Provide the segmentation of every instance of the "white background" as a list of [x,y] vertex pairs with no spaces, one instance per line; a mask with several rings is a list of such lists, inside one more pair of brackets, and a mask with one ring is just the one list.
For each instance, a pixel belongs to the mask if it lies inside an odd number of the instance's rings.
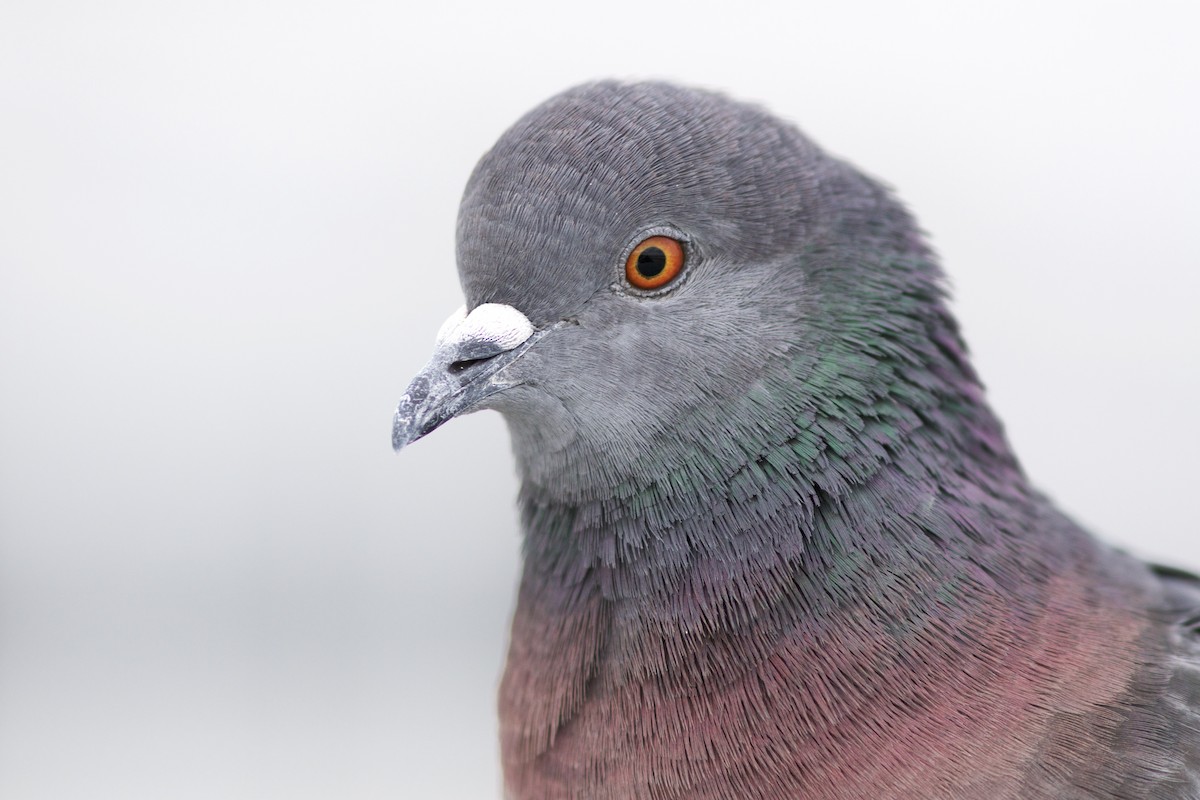
[[497,415],[467,417],[394,457],[389,446],[390,410],[428,353],[437,324],[461,302],[452,258],[456,200],[473,163],[510,122],[544,97],[590,77],[658,76],[725,90],[794,120],[822,144],[899,188],[942,253],[977,364],[1030,474],[1071,512],[1108,539],[1164,559],[1200,567],[1195,524],[1200,263],[1200,53],[1195,2],[819,3],[628,3],[407,7],[402,2],[70,2],[9,0],[0,6],[0,798],[390,798],[498,796],[493,701],[519,554],[507,436]]

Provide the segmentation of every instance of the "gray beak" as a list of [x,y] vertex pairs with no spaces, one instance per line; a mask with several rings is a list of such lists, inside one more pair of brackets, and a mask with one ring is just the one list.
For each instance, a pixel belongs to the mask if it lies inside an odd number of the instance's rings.
[[514,307],[498,304],[483,304],[467,315],[464,307],[446,320],[439,332],[433,357],[409,385],[395,412],[392,431],[392,447],[397,451],[427,434],[455,416],[473,409],[482,399],[512,386],[501,375],[502,370],[517,359],[539,338],[528,319]]

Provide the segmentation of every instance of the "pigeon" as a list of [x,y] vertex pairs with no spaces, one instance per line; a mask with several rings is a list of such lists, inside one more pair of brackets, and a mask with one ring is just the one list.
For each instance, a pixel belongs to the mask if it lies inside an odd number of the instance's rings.
[[432,357],[401,398],[392,427],[397,451],[459,414],[495,408],[507,421],[520,480],[523,562],[498,706],[505,795],[514,800],[774,800],[1200,798],[1200,577],[1145,563],[1096,540],[1030,484],[988,403],[950,307],[941,268],[922,231],[888,188],[822,150],[795,127],[754,105],[667,83],[597,82],[570,89],[535,108],[506,131],[469,177],[458,216],[456,257],[466,305],[441,326]]

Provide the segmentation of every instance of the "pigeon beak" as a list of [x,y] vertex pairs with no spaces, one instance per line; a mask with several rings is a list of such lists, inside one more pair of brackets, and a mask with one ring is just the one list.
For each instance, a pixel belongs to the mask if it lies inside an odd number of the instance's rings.
[[394,415],[392,435],[393,448],[397,451],[429,433],[451,418],[470,410],[484,398],[510,387],[499,373],[522,355],[544,332],[536,332],[526,316],[512,306],[489,303],[478,306],[468,315],[464,306],[448,318],[439,331],[433,357],[411,383],[399,403]]

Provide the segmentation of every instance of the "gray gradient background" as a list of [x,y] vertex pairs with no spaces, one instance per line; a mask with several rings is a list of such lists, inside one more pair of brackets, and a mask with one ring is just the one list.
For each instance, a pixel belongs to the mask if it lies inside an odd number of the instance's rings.
[[487,413],[456,422],[397,457],[389,450],[390,411],[459,297],[451,241],[458,195],[475,160],[516,116],[559,89],[594,76],[661,76],[724,89],[795,120],[824,145],[899,188],[944,257],[974,356],[1029,473],[1063,505],[1107,538],[1152,555],[1200,567],[1196,520],[1200,173],[1200,53],[1195,2],[945,4],[831,3],[767,13],[751,5],[616,3],[486,10],[452,4],[414,12],[397,3],[84,3],[7,0],[0,20],[0,798],[296,798],[497,797],[493,702],[518,560],[514,478],[501,418]]

